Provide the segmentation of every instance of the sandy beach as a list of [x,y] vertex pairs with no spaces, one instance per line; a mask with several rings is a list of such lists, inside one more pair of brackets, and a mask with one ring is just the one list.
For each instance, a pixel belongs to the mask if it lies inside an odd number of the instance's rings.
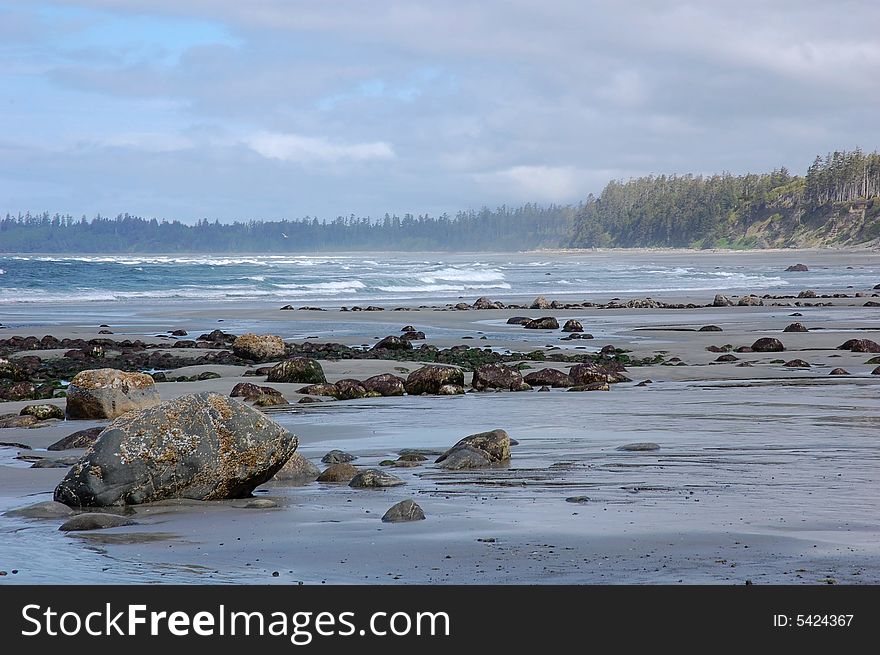
[[[837,349],[844,341],[880,337],[874,288],[821,288],[804,272],[802,288],[761,289],[762,306],[711,307],[714,291],[652,293],[653,300],[696,307],[688,309],[574,307],[566,309],[453,310],[445,304],[383,304],[385,311],[281,310],[277,299],[234,302],[29,304],[0,308],[1,337],[140,339],[181,357],[199,357],[205,350],[174,347],[169,331],[277,334],[290,343],[333,343],[367,347],[409,324],[426,334],[426,342],[441,349],[460,346],[515,353],[584,354],[611,344],[635,361],[654,360],[654,365],[627,365],[629,381],[611,385],[610,392],[473,392],[458,396],[402,396],[299,404],[301,384],[273,384],[291,404],[265,411],[299,438],[298,452],[320,466],[321,455],[336,447],[355,455],[357,467],[374,467],[406,448],[441,453],[465,435],[500,427],[518,441],[508,467],[448,472],[431,464],[392,470],[406,485],[374,491],[314,482],[293,487],[272,481],[255,492],[277,506],[249,509],[246,500],[149,504],[124,508],[136,525],[77,533],[58,532],[59,520],[0,515],[0,584],[72,582],[357,583],[880,583],[880,451],[875,354]],[[45,447],[75,431],[108,423],[64,420],[34,428],[0,428],[0,470],[0,514],[49,499],[68,468],[31,468],[35,460],[82,455],[83,450],[47,451]],[[174,369],[173,376],[220,375],[209,380],[157,383],[162,400],[207,390],[227,395],[237,382],[265,382],[245,372],[269,364],[205,364]],[[807,261],[812,265],[880,266],[880,255],[864,252],[740,253],[738,263]],[[390,372],[404,377],[421,363],[388,359],[320,359],[329,382]],[[594,339],[567,340],[560,330],[529,330],[506,322],[513,316],[575,318]],[[428,520],[388,525],[379,519],[391,505],[409,497],[419,502]],[[605,303],[645,297],[626,293],[574,297],[560,292],[547,300]],[[735,352],[764,336],[782,340],[784,352]],[[64,357],[63,349],[34,349],[0,356]],[[571,363],[525,360],[522,373],[547,367],[566,370]],[[511,291],[491,295],[492,300],[528,305],[534,300]],[[657,442],[659,451],[627,452],[617,448],[631,442]],[[33,400],[0,402],[0,414],[16,414]],[[675,252],[663,256],[725,259],[733,254]],[[810,367],[785,367],[793,358],[805,360]],[[794,321],[810,331],[783,332]],[[42,401],[64,407],[63,397]],[[809,288],[817,297],[796,298]],[[113,334],[98,334],[104,323]],[[709,324],[721,331],[698,331]]]

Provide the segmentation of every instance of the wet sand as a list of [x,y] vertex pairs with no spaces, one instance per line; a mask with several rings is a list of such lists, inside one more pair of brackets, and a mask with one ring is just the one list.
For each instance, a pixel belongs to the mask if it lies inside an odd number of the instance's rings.
[[[875,291],[868,289],[812,289],[818,293],[868,294],[862,298],[764,300],[768,303],[831,302],[833,307],[764,306],[692,309],[421,311],[391,312],[279,311],[277,303],[243,303],[203,306],[82,307],[78,308],[22,307],[0,335],[96,337],[99,322],[109,322],[116,338],[159,334],[171,330],[276,333],[288,339],[368,344],[409,324],[426,332],[428,343],[442,347],[458,344],[524,352],[545,347],[594,351],[610,343],[638,357],[679,357],[685,364],[628,368],[633,382],[613,385],[610,392],[474,393],[456,397],[402,397],[329,402],[270,411],[271,416],[300,437],[299,451],[316,463],[332,447],[356,454],[358,466],[373,466],[404,448],[445,449],[466,434],[499,427],[519,441],[507,468],[448,473],[430,465],[392,470],[408,484],[387,490],[356,490],[344,485],[262,486],[256,494],[277,501],[277,509],[247,509],[241,501],[135,507],[137,525],[84,533],[61,534],[58,520],[0,517],[0,569],[9,572],[0,582],[461,583],[880,583],[880,376],[872,376],[871,354],[835,350],[847,338],[880,338],[880,308],[863,306]],[[61,437],[99,422],[69,421],[40,429],[0,429],[0,442],[17,442],[37,450],[0,446],[0,512],[47,499],[67,469],[36,469],[16,456],[49,454],[40,450]],[[236,382],[262,380],[243,376],[244,366],[206,366],[177,370],[176,376],[212,369],[221,379],[158,384],[163,399],[207,389],[227,393]],[[596,339],[564,342],[560,332],[530,331],[505,322],[513,315],[576,317]],[[321,361],[329,380],[412,370],[418,363],[375,360]],[[748,345],[764,335],[781,339],[787,348],[783,353],[734,353],[739,360],[719,364],[707,345]],[[386,525],[379,520],[387,508],[407,497],[423,506],[427,521]],[[655,293],[664,302],[711,303],[713,291],[687,297]],[[620,444],[658,442],[659,452],[620,452]],[[777,361],[808,360],[810,369],[786,369]],[[294,403],[299,385],[275,385]],[[811,329],[806,333],[782,333],[795,320]],[[0,403],[0,414],[19,410],[27,402]],[[709,323],[723,332],[691,331]],[[838,366],[852,375],[828,376]],[[797,295],[798,288],[767,292]],[[804,258],[792,253],[785,265]],[[497,296],[505,302],[529,299]]]

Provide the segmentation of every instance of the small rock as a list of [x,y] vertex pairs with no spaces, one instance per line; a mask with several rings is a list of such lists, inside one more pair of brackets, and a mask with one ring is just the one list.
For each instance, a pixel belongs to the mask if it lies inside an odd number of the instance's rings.
[[35,404],[25,406],[20,412],[20,416],[33,416],[39,420],[58,419],[64,419],[65,415],[64,410],[56,405],[48,404]]
[[703,332],[707,332],[711,331],[715,332],[719,332],[723,331],[722,328],[716,325],[706,325],[701,327],[700,327],[698,331]]
[[255,498],[248,501],[244,506],[244,508],[249,509],[262,509],[277,508],[278,504],[274,501],[270,499],[264,498]]
[[785,270],[787,272],[808,272],[809,268],[805,265],[801,263],[796,264],[788,266]]
[[358,472],[356,467],[348,463],[340,463],[331,465],[320,474],[317,479],[318,482],[335,483],[346,483],[353,479]]
[[356,474],[349,482],[349,486],[353,488],[381,488],[398,486],[404,484],[405,481],[387,472],[377,469],[366,469]]
[[804,360],[800,359],[794,359],[784,363],[784,367],[795,368],[810,368],[810,364]]
[[357,457],[349,453],[337,449],[333,449],[324,455],[321,460],[322,463],[329,464],[345,463],[353,461],[357,459]]
[[381,520],[388,523],[399,522],[405,522],[422,520],[426,519],[425,513],[420,506],[411,499],[406,499],[392,506],[383,516]]
[[134,525],[135,522],[126,517],[115,514],[107,513],[84,513],[76,516],[63,523],[59,528],[60,531],[81,531],[103,529]]
[[302,483],[311,482],[317,479],[321,474],[321,470],[302,455],[296,451],[285,464],[275,475],[273,480],[282,482],[297,483]]
[[801,322],[795,322],[790,324],[784,328],[783,332],[808,332],[809,330]]
[[74,511],[66,505],[55,501],[45,501],[5,512],[5,516],[11,516],[36,519],[47,519],[68,517],[74,514]]
[[573,496],[565,498],[565,502],[576,504],[585,504],[589,502],[590,498],[586,496]]
[[617,451],[638,452],[655,451],[660,449],[660,445],[653,442],[637,442],[618,446]]
[[851,374],[846,370],[842,368],[836,368],[832,370],[831,370],[829,374],[829,375],[834,376],[847,376]]

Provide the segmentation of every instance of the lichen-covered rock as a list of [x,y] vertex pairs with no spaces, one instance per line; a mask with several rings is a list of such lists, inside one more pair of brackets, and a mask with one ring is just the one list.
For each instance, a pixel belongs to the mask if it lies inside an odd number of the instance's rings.
[[256,396],[252,396],[246,399],[252,403],[255,407],[273,407],[287,405],[290,403],[279,393],[274,393],[272,394],[261,394]]
[[547,386],[556,388],[572,386],[573,382],[570,376],[564,372],[557,369],[549,368],[546,368],[526,374],[523,379],[527,384],[534,386]]
[[757,352],[781,352],[785,350],[783,343],[779,339],[768,337],[757,339],[751,346],[752,351]]
[[404,379],[392,374],[380,374],[366,379],[360,383],[367,392],[375,392],[383,396],[402,396],[405,392],[405,383]]
[[113,419],[129,411],[146,409],[160,403],[159,393],[151,376],[140,373],[131,373],[109,368],[81,371],[71,381],[66,392],[66,414],[68,419]]
[[321,470],[301,454],[295,452],[275,475],[273,480],[280,482],[295,484],[300,484],[315,481],[321,473]]
[[413,347],[410,341],[400,336],[392,335],[384,338],[377,342],[372,348],[372,350],[412,350]]
[[426,365],[410,373],[407,378],[405,384],[406,392],[411,395],[432,394],[438,394],[443,385],[454,385],[464,387],[464,373],[459,369],[454,367],[433,365]]
[[64,410],[56,405],[48,404],[35,404],[26,406],[20,411],[20,415],[24,416],[28,415],[33,416],[39,420],[58,419],[64,419],[65,415]]
[[358,473],[358,469],[354,466],[348,463],[337,463],[331,465],[320,474],[317,479],[318,482],[333,483],[347,483]]
[[93,445],[102,431],[104,430],[104,426],[100,426],[77,431],[63,438],[48,446],[46,450],[53,451],[88,448]]
[[349,482],[349,486],[353,488],[382,488],[398,486],[405,484],[405,481],[398,477],[379,469],[367,469],[357,473]]
[[496,363],[479,365],[474,371],[472,384],[473,388],[479,391],[490,388],[514,391],[525,391],[531,389],[530,385],[524,382],[522,375],[517,369]]
[[509,436],[502,428],[475,434],[463,438],[434,461],[442,468],[474,468],[507,461],[511,458],[510,449],[511,441]]
[[259,335],[252,333],[246,333],[236,338],[232,345],[233,354],[244,359],[255,361],[264,361],[282,358],[285,354],[285,344],[283,340],[280,336],[272,335]]
[[266,381],[278,383],[293,383],[318,384],[326,382],[326,378],[320,363],[313,359],[301,357],[294,357],[281,362],[271,368]]
[[55,500],[71,506],[99,506],[136,504],[172,498],[207,500],[244,497],[275,475],[294,452],[298,442],[286,429],[239,401],[214,393],[201,393],[181,397],[117,419],[106,428],[92,447],[69,472],[55,490]]
[[524,328],[529,329],[558,329],[559,325],[557,319],[553,317],[543,317],[531,320],[523,325]]
[[426,519],[425,513],[419,505],[411,499],[406,499],[392,506],[382,517],[381,521],[391,523],[417,521]]
[[580,332],[584,331],[583,325],[578,321],[574,319],[568,319],[563,326],[562,331],[567,333]]

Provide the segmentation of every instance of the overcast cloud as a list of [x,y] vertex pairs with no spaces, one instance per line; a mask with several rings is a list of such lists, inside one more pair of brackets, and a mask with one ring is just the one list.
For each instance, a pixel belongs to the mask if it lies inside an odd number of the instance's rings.
[[191,221],[201,217],[234,219],[438,212],[524,202],[576,202],[614,178],[653,173],[765,170],[782,165],[801,173],[816,154],[836,149],[880,148],[880,3],[872,1],[754,0],[689,2],[637,0],[622,2],[484,0],[480,2],[235,0],[0,0],[0,211],[42,211],[113,215],[121,211]]

